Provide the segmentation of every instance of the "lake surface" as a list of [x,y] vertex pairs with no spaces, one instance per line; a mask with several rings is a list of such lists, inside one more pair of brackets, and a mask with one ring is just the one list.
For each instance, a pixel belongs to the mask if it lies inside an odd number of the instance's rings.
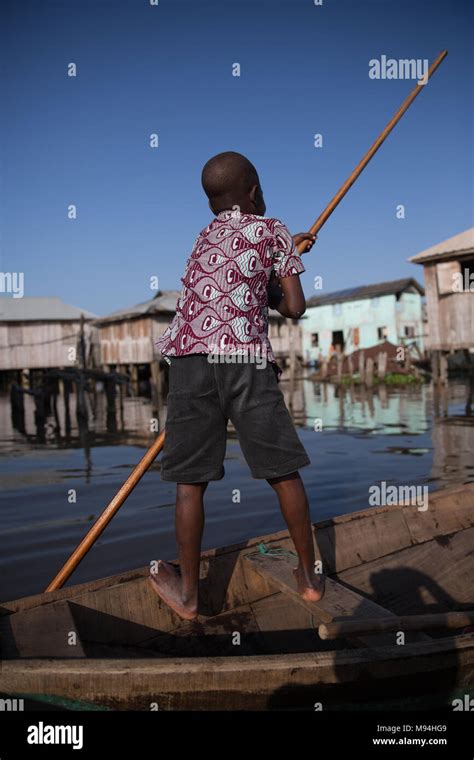
[[[368,507],[369,487],[383,480],[394,485],[427,485],[431,491],[449,485],[474,481],[474,424],[466,382],[453,382],[440,397],[429,385],[399,389],[378,388],[372,392],[359,388],[341,390],[308,379],[297,381],[290,400],[288,383],[280,383],[312,463],[301,471],[309,496],[313,521]],[[27,396],[25,434],[12,428],[9,398],[0,395],[0,600],[4,601],[43,590],[137,463],[153,439],[149,426],[154,416],[147,398],[124,398],[122,410],[118,400],[116,420],[106,419],[105,401],[99,393],[95,420],[89,423],[89,432],[80,433],[74,423],[69,437],[64,436],[64,413],[59,400],[57,421],[49,418],[45,431],[45,442],[39,442],[35,432],[33,401]],[[76,583],[149,564],[154,558],[173,559],[176,555],[174,535],[174,485],[160,481],[159,457],[71,578]],[[203,549],[229,544],[282,529],[284,525],[275,496],[266,482],[252,479],[237,441],[230,431],[225,464],[226,476],[222,481],[211,483],[206,494],[206,522]],[[233,503],[233,490],[240,489],[240,503]],[[165,421],[165,408],[159,413],[161,426]]]

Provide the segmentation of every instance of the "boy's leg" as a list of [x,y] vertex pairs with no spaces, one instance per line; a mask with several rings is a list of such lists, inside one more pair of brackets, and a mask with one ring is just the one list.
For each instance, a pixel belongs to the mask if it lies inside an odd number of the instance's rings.
[[294,572],[300,594],[307,600],[316,602],[320,600],[324,594],[324,575],[316,574],[314,565],[315,561],[313,538],[309,507],[305,489],[298,472],[294,472],[288,475],[272,478],[267,481],[277,493],[281,510],[286,522],[299,559],[298,566]]
[[201,542],[204,524],[204,515],[203,496],[208,484],[203,482],[194,484],[177,484],[176,513],[176,533],[179,552],[180,573],[171,565],[160,560],[158,564],[158,572],[151,576],[153,586],[159,595],[177,614],[186,619],[193,619],[197,617],[198,605],[198,589]]

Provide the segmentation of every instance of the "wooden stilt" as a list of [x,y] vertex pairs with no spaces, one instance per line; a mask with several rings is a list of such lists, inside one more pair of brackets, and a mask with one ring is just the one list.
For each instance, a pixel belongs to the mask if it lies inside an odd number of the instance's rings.
[[372,387],[373,383],[374,361],[372,357],[369,357],[367,360],[365,374],[365,380],[366,384],[368,387]]
[[446,352],[440,352],[440,380],[443,385],[446,385],[448,381],[448,356]]
[[352,355],[349,355],[347,360],[348,362],[348,372],[350,379],[351,384],[353,380],[354,369],[353,364],[353,360]]

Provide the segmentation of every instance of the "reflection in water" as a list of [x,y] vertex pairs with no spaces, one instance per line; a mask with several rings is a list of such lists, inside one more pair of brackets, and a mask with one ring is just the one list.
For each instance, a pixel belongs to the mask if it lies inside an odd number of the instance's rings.
[[25,443],[31,445],[42,443],[59,446],[63,448],[89,446],[122,444],[151,446],[157,427],[161,430],[166,418],[166,407],[162,406],[158,421],[153,413],[150,399],[140,397],[124,397],[114,393],[114,405],[110,404],[110,394],[98,391],[93,399],[93,407],[87,395],[82,408],[86,407],[88,411],[86,419],[81,412],[76,414],[76,403],[74,395],[58,396],[53,413],[46,415],[38,425],[38,415],[32,395],[26,395],[21,415],[11,407],[8,395],[0,394],[0,446],[6,454],[18,447],[24,448]]
[[[472,413],[472,388],[469,383],[456,382],[441,390],[434,389],[432,385],[398,388],[354,386],[344,387],[300,379],[290,396],[290,384],[282,382],[280,386],[297,426],[313,430],[319,426],[323,433],[335,431],[356,435],[393,436],[421,435],[430,432],[433,455],[431,479],[447,484],[473,480],[474,420]],[[166,418],[166,405],[162,402],[158,419],[154,415],[151,401],[143,397],[125,397],[122,389],[112,396],[104,387],[89,403],[87,422],[80,414],[76,414],[74,395],[59,396],[54,406],[38,421],[37,405],[31,394],[24,397],[24,407],[20,416],[11,405],[8,395],[0,395],[0,448],[5,455],[19,448],[24,451],[25,445],[49,444],[63,448],[83,448],[89,474],[92,467],[91,448],[104,445],[151,445],[157,431],[163,428]],[[390,445],[385,449],[394,453],[424,454],[428,449],[422,445],[409,447]]]
[[[305,381],[304,388],[306,418],[305,422],[308,427],[314,427],[316,420],[321,420],[323,430],[336,430],[349,432],[362,431],[376,435],[420,435],[430,430],[433,458],[430,480],[439,482],[446,486],[474,480],[474,418],[472,414],[472,384],[456,382],[440,389],[429,385],[399,389],[388,389],[385,385],[371,390],[359,385],[349,388]],[[422,446],[403,447],[390,445],[387,449],[393,453],[425,454],[427,449]]]
[[434,453],[432,471],[432,478],[448,485],[474,481],[474,418],[453,417],[434,420],[432,432],[432,441]]
[[425,385],[415,388],[406,388],[396,391],[385,386],[369,389],[364,386],[340,387],[326,383],[316,383],[305,381],[304,390],[306,421],[307,426],[314,427],[314,421],[318,419],[322,421],[322,429],[364,430],[369,432],[390,434],[409,433],[418,434],[428,430],[431,403],[429,387]]

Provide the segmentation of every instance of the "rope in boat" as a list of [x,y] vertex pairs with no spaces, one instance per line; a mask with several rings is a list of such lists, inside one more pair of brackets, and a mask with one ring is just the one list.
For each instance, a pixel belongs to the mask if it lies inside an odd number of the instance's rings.
[[266,543],[262,542],[257,545],[257,551],[249,553],[247,556],[255,556],[262,555],[277,558],[289,557],[293,558],[297,558],[296,552],[279,547],[273,548],[266,547]]

